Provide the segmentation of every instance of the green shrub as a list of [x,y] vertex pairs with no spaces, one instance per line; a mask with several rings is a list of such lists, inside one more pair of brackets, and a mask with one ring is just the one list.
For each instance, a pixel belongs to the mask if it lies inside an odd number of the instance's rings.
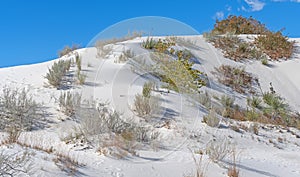
[[252,96],[254,97],[250,98],[248,96],[247,101],[248,106],[253,107],[251,108],[256,108],[260,109],[261,108],[262,100],[258,97]]
[[143,97],[150,98],[152,89],[154,85],[152,82],[148,82],[144,84],[142,93]]
[[269,32],[263,35],[259,35],[255,40],[255,43],[257,46],[259,48],[271,58],[271,59],[276,60],[283,58],[286,59],[290,58],[292,56],[294,49],[294,43],[296,42],[290,42],[288,39],[288,37],[281,35],[283,34],[279,31],[277,32]]
[[261,59],[261,63],[264,65],[268,65],[268,59],[265,57]]
[[48,72],[45,77],[48,81],[49,84],[57,88],[59,88],[61,86],[61,82],[64,76],[69,70],[71,65],[71,61],[69,60],[66,61],[62,60],[57,61],[59,62],[54,62],[54,63],[51,68],[52,69],[48,69]]
[[239,34],[263,34],[269,30],[265,27],[265,25],[251,17],[247,18],[240,16],[229,15],[226,19],[219,21],[217,20],[212,31],[213,34],[224,34],[228,33]]
[[153,50],[157,42],[152,38],[149,37],[145,40],[147,41],[143,41],[142,46],[142,47],[146,49],[150,49],[151,50],[152,48]]
[[266,113],[271,114],[272,119],[274,119],[278,117],[286,114],[288,110],[288,105],[285,103],[284,103],[283,99],[279,96],[273,93],[267,92],[268,93],[264,93],[263,98],[264,101],[268,106],[265,110]]

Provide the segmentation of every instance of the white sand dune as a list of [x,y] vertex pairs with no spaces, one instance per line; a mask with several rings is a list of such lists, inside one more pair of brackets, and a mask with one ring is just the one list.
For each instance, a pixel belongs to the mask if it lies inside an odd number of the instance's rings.
[[[79,167],[75,176],[83,176],[106,177],[111,176],[138,177],[142,176],[149,177],[181,177],[195,171],[196,169],[190,149],[202,149],[212,140],[220,141],[226,138],[232,142],[238,152],[237,166],[240,170],[240,176],[275,177],[300,177],[300,139],[290,132],[280,128],[260,129],[259,135],[247,132],[236,132],[228,128],[212,128],[201,122],[203,116],[207,114],[207,111],[194,105],[182,95],[175,92],[158,94],[161,98],[164,111],[160,116],[173,120],[173,128],[169,129],[163,128],[157,128],[163,141],[153,149],[144,149],[138,150],[139,156],[126,159],[117,159],[100,155],[93,149],[84,149],[84,147],[74,147],[74,144],[67,144],[59,138],[71,131],[76,123],[59,112],[57,100],[62,91],[44,86],[48,83],[44,77],[51,65],[59,59],[38,64],[4,68],[0,68],[0,88],[7,87],[28,88],[33,95],[35,100],[45,106],[49,115],[46,119],[50,122],[45,129],[22,134],[19,141],[27,142],[53,148],[57,151],[70,155],[84,165]],[[136,55],[142,55],[148,52],[139,46],[144,39],[139,38],[114,45],[108,59],[97,58],[97,48],[85,48],[77,51],[82,58],[82,70],[87,76],[85,85],[72,87],[71,90],[81,92],[85,99],[92,98],[99,101],[108,101],[111,107],[129,117],[135,116],[132,110],[135,93],[141,93],[143,84],[150,79],[133,72],[130,64],[119,63],[115,62],[124,46],[133,50]],[[294,111],[300,111],[300,54],[296,53],[290,61],[270,62],[270,67],[264,66],[258,61],[249,61],[241,63],[237,63],[223,57],[221,52],[205,41],[202,36],[185,36],[190,40],[194,41],[198,48],[187,47],[201,62],[194,67],[204,70],[208,75],[212,88],[204,88],[218,95],[227,94],[234,96],[238,105],[246,106],[246,97],[218,83],[211,71],[222,64],[239,65],[245,67],[246,71],[250,72],[259,78],[263,90],[268,91],[270,82],[272,82],[276,92],[281,94]],[[32,166],[27,174],[31,176],[67,176],[67,173],[60,169],[53,161],[54,156],[38,150],[30,149],[34,154],[32,158]],[[212,177],[227,176],[227,169],[223,166],[210,161],[205,155],[202,160],[206,167],[205,174]],[[25,148],[15,145],[2,145],[1,149],[7,152],[18,152],[25,151]],[[230,158],[226,157],[222,164],[230,164]],[[283,138],[284,142],[279,142],[277,138]],[[296,133],[300,134],[299,130],[293,129]],[[300,39],[294,39],[299,43]],[[75,72],[74,68],[70,71]]]

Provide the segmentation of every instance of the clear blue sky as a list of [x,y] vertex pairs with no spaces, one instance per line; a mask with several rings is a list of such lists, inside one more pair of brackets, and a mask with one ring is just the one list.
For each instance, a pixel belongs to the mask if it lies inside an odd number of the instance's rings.
[[56,58],[58,50],[65,46],[75,43],[86,46],[93,37],[108,27],[120,21],[136,17],[145,16],[161,16],[175,19],[180,21],[189,25],[201,33],[212,29],[216,18],[222,19],[230,14],[235,15],[252,16],[264,23],[272,30],[279,30],[286,27],[285,34],[292,37],[300,37],[300,25],[299,20],[300,4],[300,0],[180,0],[154,0],[148,1],[138,0],[132,0],[128,1],[122,0],[105,1],[95,0],[40,0],[0,0],[0,67],[41,62]]

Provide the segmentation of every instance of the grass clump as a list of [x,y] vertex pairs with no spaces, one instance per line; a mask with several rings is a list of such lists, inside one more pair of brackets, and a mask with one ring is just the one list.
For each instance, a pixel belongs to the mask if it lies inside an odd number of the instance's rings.
[[79,70],[76,72],[77,80],[79,85],[83,85],[85,83],[87,76],[88,75],[84,74]]
[[255,42],[256,46],[266,54],[272,59],[275,60],[282,59],[287,59],[291,57],[293,53],[294,49],[294,43],[296,42],[292,42],[287,39],[289,38],[285,36],[279,31],[277,32],[267,32],[267,33],[263,35],[259,35],[255,40]]
[[152,50],[153,49],[157,52],[162,53],[166,53],[171,46],[175,46],[176,45],[174,41],[170,38],[162,39],[158,39],[158,41],[157,41],[152,38],[148,37],[147,40],[142,43],[142,46],[143,48]]

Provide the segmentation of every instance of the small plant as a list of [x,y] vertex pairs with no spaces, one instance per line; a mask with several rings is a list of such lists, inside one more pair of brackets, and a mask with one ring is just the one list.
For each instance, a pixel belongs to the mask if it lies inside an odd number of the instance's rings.
[[49,84],[57,88],[59,88],[61,85],[62,80],[65,75],[69,70],[71,66],[71,61],[69,60],[66,61],[62,60],[57,61],[59,62],[54,62],[54,63],[51,68],[51,69],[48,70],[48,72],[45,77],[47,79]]
[[285,115],[287,113],[288,109],[288,105],[285,103],[284,103],[283,99],[274,93],[268,92],[266,93],[264,93],[263,98],[264,102],[270,107],[265,108],[264,112],[271,114],[271,118],[274,119],[278,117],[278,116]]
[[252,96],[254,97],[250,98],[248,96],[247,101],[247,105],[253,108],[261,109],[262,100],[258,97]]
[[150,98],[152,89],[153,87],[153,83],[152,82],[148,82],[144,84],[142,93],[144,97],[149,98]]
[[236,157],[237,159],[236,154],[236,150],[233,150],[232,153],[232,164],[229,168],[227,173],[228,177],[239,177],[239,169],[237,168],[236,159],[237,161]]
[[261,59],[261,63],[264,65],[268,66],[269,64],[268,63],[268,59],[265,57]]
[[203,122],[212,127],[218,127],[220,124],[220,119],[218,118],[216,113],[214,109],[211,109],[208,115],[204,116],[203,118]]
[[82,63],[80,55],[76,52],[75,55],[75,60],[77,67],[78,70],[81,71],[82,65]]
[[128,49],[128,50],[123,51],[119,57],[118,60],[118,62],[125,62],[129,60],[129,59],[134,57],[135,55],[132,50]]
[[62,50],[58,52],[59,57],[62,57],[66,55],[70,55],[73,51],[79,48],[79,45],[75,44],[71,47],[69,46],[65,46]]
[[152,48],[153,50],[157,42],[152,38],[148,37],[146,41],[143,41],[142,46],[142,47],[146,49],[150,49],[151,50]]
[[221,161],[232,152],[232,147],[230,143],[227,139],[223,139],[223,140],[216,141],[218,140],[213,140],[208,143],[206,147],[206,152],[211,160],[216,163],[220,162]]
[[84,84],[87,77],[88,76],[80,72],[80,70],[78,70],[76,74],[77,76],[78,83],[79,85],[83,85]]
[[234,98],[230,97],[226,95],[222,95],[221,100],[220,101],[222,105],[226,108],[232,108],[234,104]]
[[64,113],[64,114],[68,116],[72,116],[74,115],[77,108],[80,107],[81,101],[81,95],[77,93],[74,94],[69,91],[61,93],[61,94],[59,98],[59,103],[60,111]]
[[135,110],[139,116],[144,117],[148,117],[155,113],[159,111],[160,104],[158,98],[154,96],[146,97],[140,94],[137,94],[135,97],[134,104]]

